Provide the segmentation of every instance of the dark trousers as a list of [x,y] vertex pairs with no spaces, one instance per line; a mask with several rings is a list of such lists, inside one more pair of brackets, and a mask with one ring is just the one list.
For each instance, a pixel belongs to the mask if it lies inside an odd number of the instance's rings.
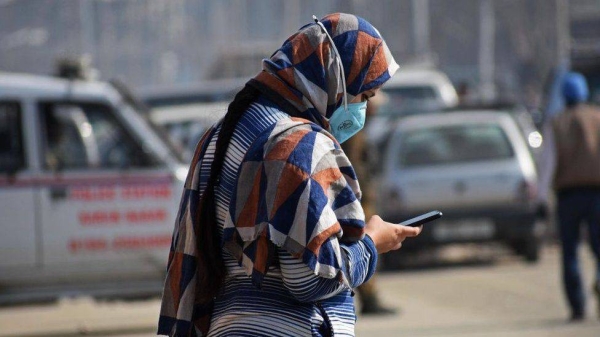
[[580,239],[580,230],[582,222],[587,222],[589,230],[589,236],[591,248],[596,258],[596,282],[600,282],[600,189],[579,188],[559,192],[558,197],[558,212],[559,230],[562,247],[563,284],[572,313],[577,314],[583,314],[585,306],[585,293],[582,283],[577,251]]

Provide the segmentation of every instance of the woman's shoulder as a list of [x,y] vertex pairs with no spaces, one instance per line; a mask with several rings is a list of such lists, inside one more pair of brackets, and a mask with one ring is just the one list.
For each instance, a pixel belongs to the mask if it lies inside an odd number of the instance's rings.
[[293,155],[295,161],[299,161],[318,158],[329,152],[341,151],[341,147],[335,138],[328,132],[318,125],[308,120],[300,118],[290,117],[278,121],[269,136],[264,148],[265,160],[279,159],[283,156],[287,158]]

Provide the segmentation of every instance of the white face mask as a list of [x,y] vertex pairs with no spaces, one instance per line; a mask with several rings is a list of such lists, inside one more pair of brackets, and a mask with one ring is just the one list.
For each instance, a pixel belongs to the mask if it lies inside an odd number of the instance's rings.
[[343,105],[337,108],[333,113],[329,119],[331,133],[337,139],[339,143],[342,143],[360,131],[364,127],[366,116],[366,110],[367,102],[352,103],[348,104],[347,99],[346,84],[344,71],[341,58],[332,38],[323,24],[313,15],[313,19],[322,29],[328,38],[338,64],[341,77],[343,92]]

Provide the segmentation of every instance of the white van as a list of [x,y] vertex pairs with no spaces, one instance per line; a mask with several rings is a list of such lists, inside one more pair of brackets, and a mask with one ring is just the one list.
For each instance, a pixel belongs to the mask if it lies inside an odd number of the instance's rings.
[[159,293],[162,285],[175,217],[187,169],[169,145],[135,109],[130,100],[108,83],[73,80],[0,72],[0,303],[54,298],[67,293],[113,296]]

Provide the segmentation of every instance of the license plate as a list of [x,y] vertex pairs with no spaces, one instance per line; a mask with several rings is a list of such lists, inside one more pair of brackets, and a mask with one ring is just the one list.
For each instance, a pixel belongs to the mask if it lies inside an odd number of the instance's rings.
[[495,227],[493,222],[489,219],[471,219],[467,220],[448,222],[431,223],[433,237],[435,240],[440,242],[457,240],[457,241],[481,239],[488,239],[493,237],[495,233]]

